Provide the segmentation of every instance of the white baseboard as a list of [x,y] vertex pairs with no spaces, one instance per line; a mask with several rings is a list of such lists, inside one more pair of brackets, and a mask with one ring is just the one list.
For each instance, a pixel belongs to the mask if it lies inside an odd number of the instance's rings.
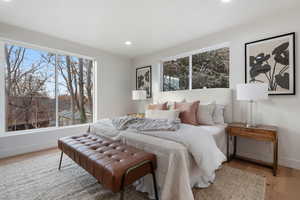
[[[288,158],[280,157],[279,155],[278,163],[279,161],[279,165],[287,167],[296,169],[300,169],[300,160],[297,160]],[[238,155],[248,157],[253,159],[260,160],[267,162],[272,162],[272,157],[261,154],[257,154],[248,152],[238,152]]]

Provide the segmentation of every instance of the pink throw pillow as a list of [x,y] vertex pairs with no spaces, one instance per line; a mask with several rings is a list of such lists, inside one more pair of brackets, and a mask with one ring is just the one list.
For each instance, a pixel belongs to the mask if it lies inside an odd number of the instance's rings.
[[200,101],[194,101],[196,102],[186,103],[181,103],[175,102],[175,109],[179,110],[180,112],[179,118],[180,118],[182,123],[184,123],[194,125],[199,125],[198,118],[197,113],[198,115],[198,109]]
[[147,109],[150,110],[168,110],[168,104],[167,106],[168,102],[166,102],[162,104],[152,104],[148,105]]

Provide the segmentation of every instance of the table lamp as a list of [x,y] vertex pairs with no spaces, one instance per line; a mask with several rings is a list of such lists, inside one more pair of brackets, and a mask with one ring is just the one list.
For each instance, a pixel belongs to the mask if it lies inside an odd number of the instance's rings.
[[268,99],[268,84],[260,83],[250,83],[248,84],[238,84],[237,87],[237,100],[244,101],[248,101],[250,105],[250,119],[247,123],[247,127],[254,127],[256,126],[253,120],[253,103],[257,101],[264,100]]

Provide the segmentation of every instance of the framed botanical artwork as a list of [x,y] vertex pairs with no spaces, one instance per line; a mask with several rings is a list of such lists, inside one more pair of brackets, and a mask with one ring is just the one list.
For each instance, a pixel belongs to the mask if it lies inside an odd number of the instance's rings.
[[274,37],[256,41],[245,44],[245,79],[246,83],[267,83],[269,87],[269,95],[295,95],[296,88],[295,87],[295,33],[286,34]]
[[146,90],[147,94],[147,98],[151,98],[152,96],[152,68],[151,66],[147,66],[145,67],[141,67],[136,69],[136,89],[139,90]]

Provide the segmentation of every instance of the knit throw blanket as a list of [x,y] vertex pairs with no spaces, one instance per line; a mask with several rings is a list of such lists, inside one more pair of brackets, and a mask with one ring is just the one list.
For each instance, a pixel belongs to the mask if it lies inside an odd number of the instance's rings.
[[122,130],[133,129],[139,131],[175,131],[179,129],[180,125],[180,119],[176,120],[158,119],[140,118],[136,118],[128,116],[123,116],[125,117],[121,117],[113,118],[112,121],[113,126],[118,130]]

